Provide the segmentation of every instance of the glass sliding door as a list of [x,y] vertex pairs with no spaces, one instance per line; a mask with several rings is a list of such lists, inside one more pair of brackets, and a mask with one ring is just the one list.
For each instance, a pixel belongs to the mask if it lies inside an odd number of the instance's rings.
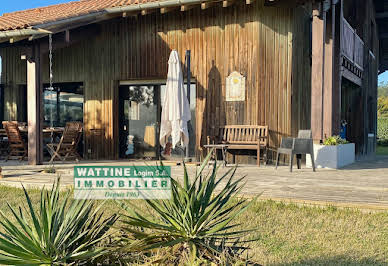
[[[119,140],[120,158],[155,158],[159,159],[161,155],[161,148],[159,143],[160,123],[163,99],[166,87],[165,82],[157,82],[149,84],[139,84],[138,80],[135,85],[121,85],[119,88]],[[196,89],[195,83],[191,83],[191,87],[190,100],[191,120],[189,124],[189,134],[190,136],[189,151],[189,157],[195,157],[195,148],[196,144],[195,129]],[[171,157],[178,159],[185,157],[185,150],[178,146],[171,151]]]
[[120,107],[121,111],[120,128],[120,154],[122,158],[158,158],[158,115],[158,95],[159,90],[157,85],[140,85],[138,86],[124,86],[120,87]]

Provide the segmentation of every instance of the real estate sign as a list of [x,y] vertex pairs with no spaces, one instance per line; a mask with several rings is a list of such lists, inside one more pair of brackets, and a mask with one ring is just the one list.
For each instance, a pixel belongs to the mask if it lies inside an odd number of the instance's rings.
[[167,199],[171,198],[171,167],[167,166],[80,166],[74,166],[74,198],[77,199]]

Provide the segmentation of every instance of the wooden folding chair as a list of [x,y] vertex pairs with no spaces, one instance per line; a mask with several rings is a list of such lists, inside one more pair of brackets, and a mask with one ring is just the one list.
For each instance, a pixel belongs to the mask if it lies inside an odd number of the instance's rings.
[[77,150],[78,145],[81,138],[83,127],[81,122],[67,122],[65,129],[59,143],[51,143],[47,144],[48,152],[52,155],[50,162],[51,163],[57,158],[62,161],[69,159],[73,159],[77,160],[82,159]]
[[27,147],[20,133],[19,127],[18,126],[18,122],[14,121],[3,121],[2,123],[7,135],[8,141],[9,151],[8,156],[7,156],[5,161],[6,161],[12,157],[21,160],[28,156]]

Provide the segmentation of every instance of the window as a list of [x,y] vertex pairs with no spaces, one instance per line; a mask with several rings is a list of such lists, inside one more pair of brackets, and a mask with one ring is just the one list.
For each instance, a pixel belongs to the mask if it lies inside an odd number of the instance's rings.
[[47,87],[44,90],[44,122],[46,126],[65,126],[66,122],[75,121],[83,121],[83,106],[84,100],[83,85],[79,83],[66,83],[62,84],[53,84],[54,90],[50,91]]

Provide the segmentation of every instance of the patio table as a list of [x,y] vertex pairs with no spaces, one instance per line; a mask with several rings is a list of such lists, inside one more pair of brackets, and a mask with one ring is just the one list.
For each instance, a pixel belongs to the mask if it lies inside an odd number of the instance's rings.
[[[57,127],[53,128],[43,128],[43,133],[45,134],[49,133],[53,133],[58,134],[63,133],[64,129],[63,127]],[[22,134],[27,134],[28,132],[28,128],[26,127],[20,127],[19,129]],[[0,135],[2,136],[6,136],[6,132],[5,129],[0,129]]]
[[[223,162],[225,167],[227,165],[226,156],[227,150],[229,145],[225,144],[207,144],[209,145],[204,145],[205,148],[214,148],[215,153],[218,150],[221,150],[222,152]],[[215,160],[217,159],[215,154]]]
[[[54,138],[63,134],[64,130],[64,128],[62,127],[56,127],[54,128],[43,128],[42,132],[43,132],[44,137],[50,137],[52,133]],[[20,132],[24,139],[25,137],[26,139],[28,132],[28,128],[26,127],[19,127]],[[2,139],[7,138],[7,135],[5,129],[0,129],[0,136]]]

